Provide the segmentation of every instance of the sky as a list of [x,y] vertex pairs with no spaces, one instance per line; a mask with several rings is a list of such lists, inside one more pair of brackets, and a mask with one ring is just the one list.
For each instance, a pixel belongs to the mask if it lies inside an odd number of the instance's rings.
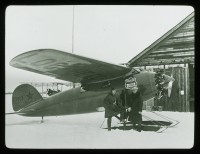
[[[123,63],[127,62],[142,51],[165,33],[176,25],[187,16],[195,10],[190,6],[144,6],[122,5],[110,6],[82,5],[83,6],[74,5],[74,53],[88,57],[117,64]],[[21,53],[36,49],[49,48],[55,49],[68,52],[72,52],[72,32],[73,10],[73,5],[55,6],[16,6],[12,5],[6,8],[5,35],[5,54],[6,84],[5,82],[6,91],[12,91],[22,82],[64,82],[54,78],[14,68],[9,65],[10,60]]]

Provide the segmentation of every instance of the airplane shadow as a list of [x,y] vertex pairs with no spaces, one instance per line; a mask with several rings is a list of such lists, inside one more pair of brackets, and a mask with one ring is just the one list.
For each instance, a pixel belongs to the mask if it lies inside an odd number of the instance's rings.
[[[154,131],[154,132],[158,131],[161,127],[158,125],[169,126],[172,124],[172,123],[164,121],[142,121],[142,131]],[[132,122],[126,122],[126,126],[124,127],[123,125],[111,127],[111,129],[127,130],[131,130],[133,128],[132,126]],[[102,129],[106,129],[108,128],[104,128]],[[119,123],[122,124],[124,123]]]

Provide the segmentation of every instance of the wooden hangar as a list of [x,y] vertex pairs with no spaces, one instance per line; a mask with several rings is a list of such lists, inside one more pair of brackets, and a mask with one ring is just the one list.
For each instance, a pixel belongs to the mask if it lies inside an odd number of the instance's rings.
[[152,44],[132,59],[128,62],[130,67],[131,66],[147,66],[160,65],[181,64],[194,63],[194,12],[193,12],[174,27],[157,40]]
[[154,103],[154,104],[163,106],[163,110],[172,111],[180,111],[185,112],[194,111],[194,59],[195,61],[194,53],[195,49],[194,44],[195,40],[194,33],[194,12],[193,12],[162,36],[136,56],[128,62],[128,65],[132,67],[139,67],[139,68],[143,67],[145,68],[150,67],[156,71],[156,66],[160,68],[164,68],[166,74],[174,77],[175,81],[172,87],[172,94],[170,98],[163,98],[159,101]]

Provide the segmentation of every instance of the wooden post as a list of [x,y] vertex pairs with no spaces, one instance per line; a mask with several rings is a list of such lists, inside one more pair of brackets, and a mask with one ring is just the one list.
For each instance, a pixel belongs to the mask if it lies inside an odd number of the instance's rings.
[[[72,24],[72,53],[74,53],[74,18],[75,16],[74,15],[75,11],[74,13],[75,9],[75,6],[73,4],[73,11]],[[75,88],[75,83],[73,83],[73,88]]]
[[189,75],[189,69],[187,66],[186,71],[187,69],[186,74],[186,112],[190,112],[190,103],[189,99],[190,93],[190,88]]
[[189,82],[188,80],[189,84],[189,99],[188,97],[189,100],[190,112],[194,112],[194,65],[189,63],[188,62],[188,67],[189,71],[188,69],[189,73]]
[[179,91],[179,98],[180,108],[180,112],[184,111],[183,110],[183,106],[184,102],[183,104],[183,98],[181,94],[181,91],[183,87],[183,82],[181,74],[182,76],[182,70],[180,66],[179,67],[179,72],[178,77],[180,90]]
[[186,107],[185,104],[186,106],[185,98],[186,94],[185,87],[186,86],[185,83],[185,68],[182,68],[181,71],[182,71],[180,75],[182,76],[180,76],[181,78],[181,82],[182,80],[181,85],[182,85],[181,89],[184,93],[182,96],[181,94],[182,98],[182,103],[183,107],[182,111],[185,112],[186,111]]

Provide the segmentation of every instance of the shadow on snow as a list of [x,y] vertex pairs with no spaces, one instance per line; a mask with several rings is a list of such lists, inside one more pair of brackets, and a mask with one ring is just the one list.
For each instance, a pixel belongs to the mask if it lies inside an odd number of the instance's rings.
[[[164,121],[142,121],[142,131],[155,131],[155,132],[159,130],[161,127],[162,126],[170,126],[172,123]],[[116,130],[114,129],[125,130],[129,130],[133,129],[132,124],[132,122],[126,122],[126,126],[124,127],[123,125],[117,126],[112,127],[112,129]],[[104,128],[102,129],[106,129],[108,128]],[[124,123],[119,123],[122,124]]]

